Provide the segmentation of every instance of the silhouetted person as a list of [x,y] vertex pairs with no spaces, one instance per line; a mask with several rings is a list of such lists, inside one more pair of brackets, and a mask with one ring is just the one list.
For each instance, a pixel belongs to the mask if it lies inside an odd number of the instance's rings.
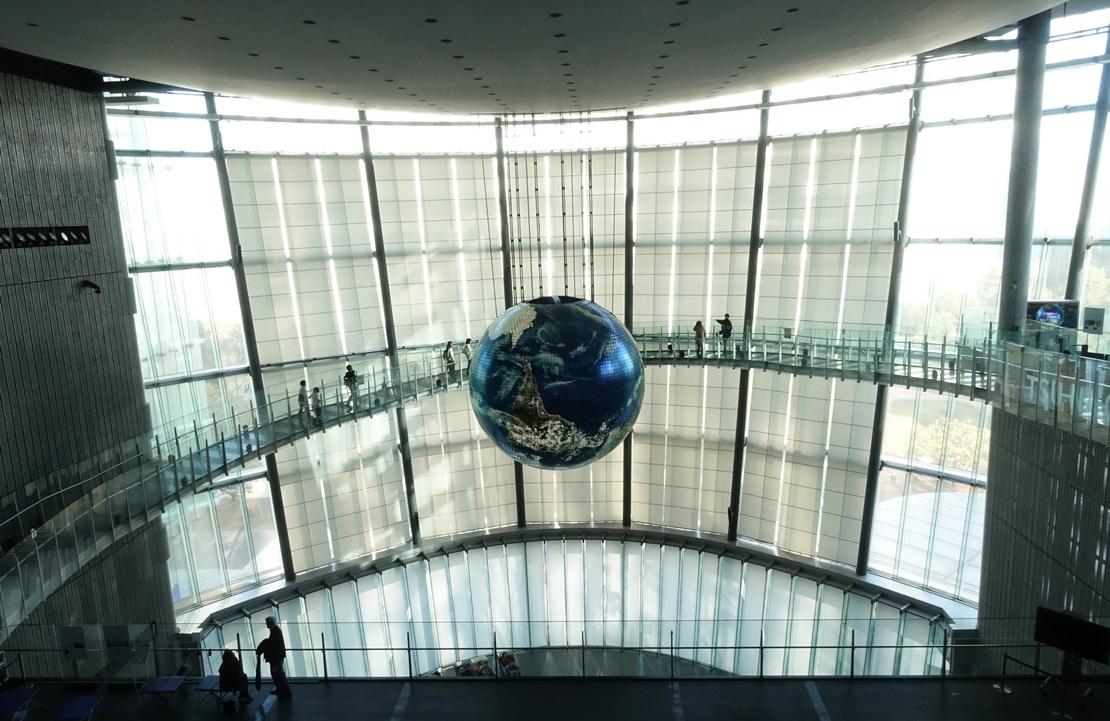
[[276,695],[281,699],[291,697],[291,690],[283,666],[286,655],[286,649],[283,635],[273,616],[269,616],[264,619],[270,635],[260,643],[255,653],[269,664],[270,674],[275,686],[271,694]]
[[223,652],[221,665],[219,669],[219,690],[224,691],[237,691],[239,695],[239,701],[243,703],[251,702],[252,698],[249,694],[249,681],[240,661],[233,651],[228,649]]
[[452,341],[448,341],[442,355],[445,367],[445,371],[447,376],[446,382],[451,383],[455,375],[456,363]]

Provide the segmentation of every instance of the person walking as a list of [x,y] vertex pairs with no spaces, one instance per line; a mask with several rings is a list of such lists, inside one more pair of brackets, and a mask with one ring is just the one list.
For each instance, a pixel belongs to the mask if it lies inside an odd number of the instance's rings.
[[346,364],[346,372],[343,379],[344,384],[348,392],[348,405],[352,413],[356,411],[357,405],[357,388],[359,381],[357,374],[351,364]]
[[309,408],[309,394],[306,380],[301,380],[299,385],[298,398],[298,417],[303,426],[304,423],[305,415]]
[[693,329],[696,346],[696,353],[698,358],[703,358],[703,349],[706,336],[706,331],[701,321],[697,320]]
[[260,643],[256,651],[258,659],[256,674],[256,688],[261,688],[260,673],[260,665],[263,658],[269,665],[271,678],[276,686],[270,695],[277,695],[280,700],[291,696],[291,690],[283,666],[286,655],[286,648],[282,632],[273,616],[267,616],[265,620],[266,625],[269,630],[269,636]]
[[310,400],[310,409],[315,425],[322,426],[322,401],[319,387],[314,387],[311,393]]
[[[471,338],[467,338],[463,347],[462,352],[466,362],[465,373],[466,376],[469,380],[469,372],[473,354],[473,348]],[[461,378],[460,380],[460,387],[461,385]]]
[[450,384],[454,379],[456,364],[452,341],[448,341],[442,355],[445,367],[446,376],[446,383]]

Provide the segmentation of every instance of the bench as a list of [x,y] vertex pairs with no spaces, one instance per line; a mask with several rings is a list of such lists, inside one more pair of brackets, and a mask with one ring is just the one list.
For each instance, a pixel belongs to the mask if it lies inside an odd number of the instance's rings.
[[30,706],[32,697],[37,693],[38,688],[27,687],[11,691],[0,700],[0,714],[12,714],[14,715],[27,710]]
[[164,703],[169,704],[172,697],[179,690],[185,679],[185,676],[175,676],[171,677],[159,677],[150,679],[139,689],[138,693],[152,695]]

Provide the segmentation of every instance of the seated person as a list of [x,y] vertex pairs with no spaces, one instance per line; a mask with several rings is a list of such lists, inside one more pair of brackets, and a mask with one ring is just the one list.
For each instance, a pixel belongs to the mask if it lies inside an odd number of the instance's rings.
[[238,691],[240,702],[248,702],[253,700],[248,691],[249,682],[241,663],[233,651],[228,649],[223,652],[221,665],[219,669],[219,690],[224,691]]

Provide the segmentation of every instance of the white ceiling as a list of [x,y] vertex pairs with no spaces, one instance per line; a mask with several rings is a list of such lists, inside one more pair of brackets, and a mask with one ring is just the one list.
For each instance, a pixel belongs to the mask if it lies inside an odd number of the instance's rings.
[[712,98],[834,74],[928,51],[1005,26],[1056,5],[1060,0],[542,0],[315,0],[4,0],[0,5],[0,47],[114,75],[227,94],[376,109],[461,113],[552,112],[647,107]]

